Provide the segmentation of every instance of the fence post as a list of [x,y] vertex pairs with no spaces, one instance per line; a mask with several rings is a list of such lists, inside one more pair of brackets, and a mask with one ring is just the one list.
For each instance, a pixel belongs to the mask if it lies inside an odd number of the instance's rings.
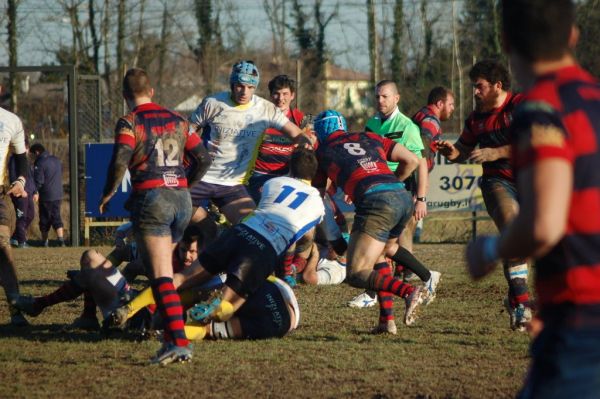
[[77,102],[76,93],[77,73],[74,65],[65,66],[68,77],[69,119],[69,139],[70,189],[70,225],[71,245],[75,247],[80,246],[80,234],[79,196],[79,179],[78,156],[79,133],[77,126]]
[[477,233],[477,213],[476,211],[472,211],[472,239],[473,241],[476,239]]

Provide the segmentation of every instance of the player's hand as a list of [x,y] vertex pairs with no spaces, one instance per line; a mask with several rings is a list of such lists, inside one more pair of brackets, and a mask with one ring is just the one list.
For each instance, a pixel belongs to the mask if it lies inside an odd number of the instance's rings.
[[416,201],[415,206],[414,215],[416,220],[418,221],[424,218],[427,214],[427,206],[425,202],[420,201]]
[[353,203],[349,195],[344,194],[344,201],[346,204],[351,205]]
[[455,146],[450,142],[446,140],[441,140],[435,142],[436,149],[444,156],[450,160],[452,160],[458,157],[459,153]]
[[529,335],[532,340],[536,338],[542,330],[544,325],[543,321],[536,315],[532,319],[527,325],[526,327]]
[[11,185],[9,189],[6,194],[10,195],[14,197],[27,197],[27,194],[24,188],[24,184],[20,181],[16,181],[11,184]]
[[33,196],[34,203],[35,202],[37,203],[39,200],[39,193],[35,193]]
[[316,149],[317,144],[317,140],[316,136],[308,126],[302,129],[302,135],[304,140],[301,140],[299,144],[300,144],[305,148],[312,150]]
[[466,258],[468,271],[472,278],[476,280],[482,278],[494,270],[498,262],[498,245],[499,237],[495,236],[480,236],[473,242],[469,243],[466,249]]
[[108,207],[110,199],[111,199],[112,195],[107,195],[109,196],[104,196],[101,200],[99,206],[99,213],[102,214],[103,214],[110,209]]
[[498,153],[495,149],[491,148],[479,148],[472,151],[469,159],[474,162],[480,164],[484,162],[490,162],[499,159]]

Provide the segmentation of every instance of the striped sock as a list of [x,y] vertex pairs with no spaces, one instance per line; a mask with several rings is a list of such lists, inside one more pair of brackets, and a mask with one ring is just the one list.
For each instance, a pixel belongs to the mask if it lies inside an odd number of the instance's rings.
[[151,284],[154,296],[160,314],[163,320],[164,326],[164,336],[165,342],[172,342],[177,346],[187,346],[189,343],[184,330],[183,311],[180,301],[180,298],[173,284],[173,279],[168,277],[160,277],[153,280]]
[[389,263],[392,264],[393,264],[394,271],[394,275],[397,276],[402,276],[404,271],[404,266],[403,266],[399,263],[393,262],[390,258]]
[[66,281],[63,285],[53,292],[45,296],[39,297],[35,299],[34,306],[36,309],[41,311],[47,307],[63,302],[69,301],[74,299],[78,297],[83,293],[82,289],[74,284],[70,281]]
[[294,256],[294,252],[290,253],[286,253],[284,257],[281,272],[281,277],[289,276],[293,276],[292,265],[293,260]]
[[416,289],[407,283],[404,283],[401,279],[394,277],[390,274],[386,275],[382,275],[376,271],[372,271],[368,279],[368,288],[377,291],[386,291],[391,293],[397,296],[404,298],[408,296]]
[[88,292],[84,292],[84,306],[83,311],[81,317],[86,318],[96,318],[96,304],[94,300],[92,295]]
[[528,264],[521,261],[515,261],[513,262],[507,262],[505,274],[508,276],[509,294],[510,306],[515,307],[520,304],[530,307],[528,288]]
[[[394,320],[393,309],[393,299],[394,297],[392,293],[384,291],[377,291],[377,295],[378,299],[380,315],[379,316],[379,322],[384,323],[390,320]],[[391,270],[389,264],[386,262],[382,262],[374,265],[374,270],[382,276],[387,276],[391,275]]]

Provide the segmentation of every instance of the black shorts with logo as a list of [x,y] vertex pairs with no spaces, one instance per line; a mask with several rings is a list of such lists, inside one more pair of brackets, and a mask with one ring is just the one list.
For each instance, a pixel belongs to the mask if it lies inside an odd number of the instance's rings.
[[264,237],[245,225],[239,224],[222,233],[204,252],[199,255],[199,262],[206,270],[215,275],[221,272],[227,272],[226,285],[233,289],[237,294],[245,298],[257,291],[268,276],[272,273],[279,259],[278,255],[272,246]]

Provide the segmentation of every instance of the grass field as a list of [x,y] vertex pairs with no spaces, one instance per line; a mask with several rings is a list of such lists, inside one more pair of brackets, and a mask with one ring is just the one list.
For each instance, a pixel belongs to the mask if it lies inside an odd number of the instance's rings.
[[[195,343],[193,363],[165,367],[147,366],[148,358],[160,347],[157,341],[136,342],[129,336],[102,339],[97,333],[67,332],[62,328],[79,315],[82,301],[58,305],[31,319],[32,327],[20,329],[8,327],[8,309],[2,299],[0,306],[0,398],[63,397],[124,397],[275,398],[489,398],[514,397],[520,386],[528,363],[528,336],[510,331],[502,303],[507,289],[500,270],[482,283],[472,283],[465,274],[462,256],[463,244],[431,244],[416,246],[416,255],[433,269],[442,271],[442,279],[436,301],[422,310],[415,326],[407,327],[400,323],[404,303],[396,301],[399,335],[374,336],[368,332],[376,324],[378,309],[349,309],[344,303],[360,291],[349,286],[315,287],[302,286],[296,289],[301,309],[301,327],[285,339],[261,341],[208,341]],[[36,295],[52,291],[63,281],[66,270],[76,268],[82,249],[64,248],[15,250],[22,293]]]

